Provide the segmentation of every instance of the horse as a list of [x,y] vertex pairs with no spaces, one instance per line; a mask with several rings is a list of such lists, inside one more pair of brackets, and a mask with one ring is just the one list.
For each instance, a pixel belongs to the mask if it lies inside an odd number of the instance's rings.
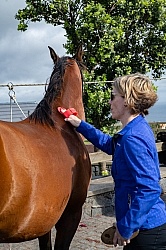
[[78,227],[82,214],[82,208],[86,198],[91,176],[91,166],[88,152],[81,136],[68,122],[64,121],[64,117],[57,110],[58,106],[67,107],[74,107],[77,111],[80,118],[85,120],[84,108],[82,98],[83,94],[82,57],[82,49],[79,48],[74,57],[66,56],[59,57],[53,49],[48,46],[50,54],[54,64],[53,70],[49,79],[43,99],[39,103],[34,111],[30,116],[19,122],[10,122],[0,121],[0,228],[0,243],[17,243],[31,240],[38,239],[40,250],[52,250],[51,235],[51,229],[55,227],[56,231],[54,250],[68,250]]

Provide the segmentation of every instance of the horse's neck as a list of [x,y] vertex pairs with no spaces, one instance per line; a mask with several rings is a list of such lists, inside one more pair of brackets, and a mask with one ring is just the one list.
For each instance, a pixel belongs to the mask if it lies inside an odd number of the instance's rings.
[[75,108],[78,113],[79,117],[82,119],[84,119],[85,118],[84,111],[83,103],[82,98],[82,93],[77,93],[79,92],[73,89],[71,90],[70,90],[69,94],[65,93],[63,97],[62,104],[63,107],[68,108]]

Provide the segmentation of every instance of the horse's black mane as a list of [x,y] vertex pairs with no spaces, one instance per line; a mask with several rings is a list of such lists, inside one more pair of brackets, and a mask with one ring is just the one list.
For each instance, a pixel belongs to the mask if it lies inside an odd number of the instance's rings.
[[[53,71],[50,77],[48,85],[44,97],[37,106],[33,113],[29,116],[29,120],[32,121],[33,119],[36,123],[38,122],[42,124],[45,124],[54,127],[54,122],[52,118],[52,110],[51,105],[54,100],[60,96],[63,83],[63,79],[66,67],[72,64],[71,61],[69,64],[68,59],[70,59],[74,60],[74,58],[64,56],[60,58],[54,66]],[[80,69],[80,72],[85,66],[81,63],[76,61]],[[81,74],[82,76],[82,71]]]

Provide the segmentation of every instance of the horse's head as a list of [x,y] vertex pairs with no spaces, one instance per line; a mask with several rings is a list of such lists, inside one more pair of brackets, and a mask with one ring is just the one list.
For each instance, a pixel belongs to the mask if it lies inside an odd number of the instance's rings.
[[83,79],[81,70],[86,67],[82,64],[82,59],[83,53],[82,46],[79,46],[76,53],[73,57],[67,56],[59,57],[52,48],[48,46],[52,60],[53,60],[54,66],[53,71],[50,77],[49,83],[47,88],[46,93],[42,101],[39,103],[34,112],[30,117],[30,120],[35,119],[35,121],[39,121],[40,123],[47,124],[53,126],[56,119],[57,113],[57,107],[60,106],[67,108],[74,107],[78,112],[80,118],[84,119],[84,111],[82,99]]

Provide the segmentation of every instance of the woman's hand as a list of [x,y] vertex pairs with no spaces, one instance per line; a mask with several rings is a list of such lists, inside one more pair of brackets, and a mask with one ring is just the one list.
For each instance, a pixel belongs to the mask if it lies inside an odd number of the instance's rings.
[[71,123],[74,127],[78,127],[80,125],[81,121],[82,120],[77,117],[78,116],[72,115],[71,115],[67,118],[65,118],[65,121],[67,121]]
[[63,120],[70,122],[74,127],[78,127],[80,125],[81,121],[82,120],[78,118],[77,115],[78,114],[76,110],[73,108],[71,108],[67,109],[62,107],[58,107],[57,110],[66,118]]
[[121,246],[125,246],[130,243],[130,239],[124,239],[120,234],[116,226],[116,229],[113,240],[113,243],[116,248],[117,245]]

